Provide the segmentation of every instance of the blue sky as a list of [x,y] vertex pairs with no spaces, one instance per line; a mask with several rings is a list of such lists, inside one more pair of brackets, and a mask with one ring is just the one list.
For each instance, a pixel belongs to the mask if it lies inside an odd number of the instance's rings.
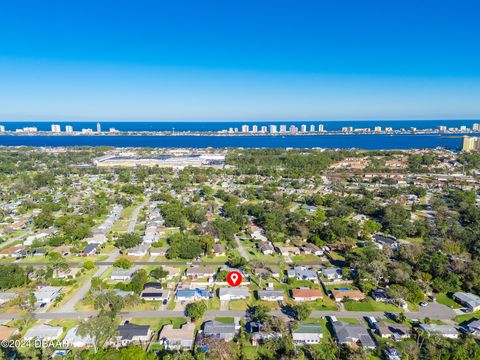
[[249,1],[137,1],[19,1],[0,3],[0,120],[138,120],[181,121],[378,119],[480,119],[480,26],[478,21],[479,1],[367,1]]

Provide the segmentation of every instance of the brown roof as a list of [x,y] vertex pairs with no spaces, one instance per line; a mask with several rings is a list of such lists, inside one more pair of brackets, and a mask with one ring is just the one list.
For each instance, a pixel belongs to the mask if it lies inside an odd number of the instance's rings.
[[332,290],[332,293],[335,299],[339,299],[348,298],[357,300],[361,300],[365,298],[365,296],[361,291],[357,290]]
[[292,293],[293,298],[297,298],[301,297],[305,298],[312,297],[323,297],[323,293],[322,290],[318,289],[294,289],[293,288]]
[[12,336],[18,332],[18,329],[16,328],[12,328],[2,325],[0,325],[0,340],[7,340]]
[[9,247],[0,251],[0,254],[9,255],[14,253],[18,250],[22,250],[26,247],[22,246],[11,246],[13,247]]

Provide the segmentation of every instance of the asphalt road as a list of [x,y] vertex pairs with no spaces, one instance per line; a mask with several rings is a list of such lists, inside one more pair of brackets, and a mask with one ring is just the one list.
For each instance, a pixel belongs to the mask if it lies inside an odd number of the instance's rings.
[[[454,311],[446,306],[434,303],[430,303],[427,307],[422,308],[417,312],[409,312],[405,313],[406,317],[410,319],[423,319],[427,317],[434,320],[452,320],[456,315]],[[368,316],[378,317],[380,318],[385,317],[385,313],[381,312],[366,312],[344,311],[313,311],[310,318],[319,318],[327,316],[335,316],[341,318],[355,318],[359,319]],[[120,316],[124,318],[153,318],[180,317],[184,316],[183,311],[170,311],[145,311],[121,312]],[[95,316],[95,312],[53,312],[49,313],[34,313],[36,319],[42,320],[61,319],[80,319]],[[224,317],[246,317],[245,311],[227,311],[214,310],[206,312],[205,318]],[[0,314],[0,320],[11,320],[21,318],[23,314]],[[280,317],[287,318],[287,316],[279,311],[272,311],[271,314]]]
[[[226,262],[216,261],[191,261],[193,262],[185,261],[135,261],[131,264],[138,265],[190,265],[202,265],[207,266],[211,265],[215,266],[221,266],[226,264]],[[45,262],[34,263],[36,262],[28,262],[23,263],[19,262],[18,265],[30,266],[39,267],[44,267],[49,264]],[[309,261],[307,262],[297,262],[296,264],[308,266],[318,266],[323,263],[320,261]],[[114,261],[101,261],[99,262],[95,262],[95,265],[100,266],[112,266]],[[83,264],[83,260],[78,262],[67,262],[70,267],[82,266],[80,265]],[[280,264],[280,260],[279,262],[264,262],[265,265],[275,266]]]

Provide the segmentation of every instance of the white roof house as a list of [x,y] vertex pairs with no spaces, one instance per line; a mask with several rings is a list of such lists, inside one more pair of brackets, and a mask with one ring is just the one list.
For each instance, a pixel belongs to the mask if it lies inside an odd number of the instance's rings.
[[455,292],[452,296],[464,306],[468,308],[469,310],[474,312],[480,310],[480,297],[476,295],[471,293],[459,292]]
[[57,287],[47,286],[39,289],[34,292],[34,295],[37,300],[37,303],[47,303],[47,304],[52,302],[56,299],[57,299],[61,292],[62,287]]
[[89,336],[83,337],[77,334],[78,328],[78,326],[75,326],[68,331],[63,341],[67,346],[69,346],[77,348],[87,347],[93,345],[93,341],[92,340]]
[[292,331],[292,335],[294,344],[298,345],[319,344],[323,336],[323,330],[321,325],[317,324],[306,324],[300,323],[298,328]]
[[455,327],[451,325],[447,325],[427,324],[422,324],[418,327],[423,330],[429,335],[437,335],[443,337],[452,339],[456,339],[459,337],[459,333]]
[[45,340],[55,340],[59,338],[63,331],[63,327],[57,326],[51,326],[47,324],[39,324],[41,325],[36,325],[31,328],[26,332],[24,336],[24,340],[44,339]]
[[218,292],[220,301],[227,301],[243,299],[247,299],[249,296],[249,292],[247,288],[220,288]]
[[131,280],[132,277],[136,270],[132,268],[133,269],[117,269],[113,271],[110,277],[111,280],[118,281],[126,281]]
[[12,299],[16,296],[16,293],[12,292],[0,292],[0,305],[6,303]]

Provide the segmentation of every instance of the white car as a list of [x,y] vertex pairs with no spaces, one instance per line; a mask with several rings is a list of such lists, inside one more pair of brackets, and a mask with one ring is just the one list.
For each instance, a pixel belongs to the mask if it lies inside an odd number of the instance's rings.
[[428,304],[428,302],[424,301],[420,303],[421,308],[422,307],[426,307]]

